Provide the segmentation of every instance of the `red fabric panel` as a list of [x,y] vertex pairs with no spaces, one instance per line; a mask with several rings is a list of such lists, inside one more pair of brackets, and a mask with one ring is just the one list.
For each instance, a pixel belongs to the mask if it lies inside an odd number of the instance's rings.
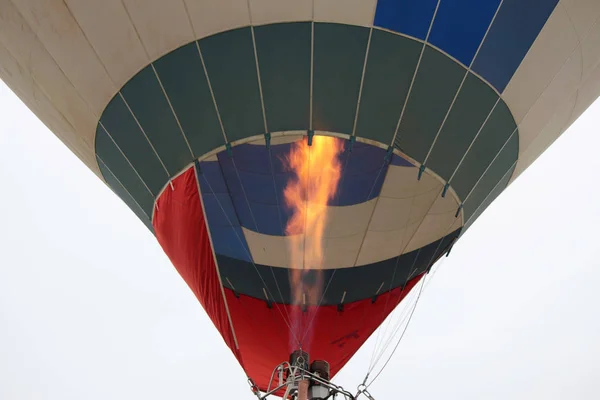
[[292,330],[300,332],[308,332],[303,341],[303,350],[308,352],[311,360],[322,359],[330,363],[332,376],[336,374],[350,359],[368,338],[422,277],[422,275],[412,279],[404,290],[398,288],[378,297],[375,303],[368,299],[344,305],[343,311],[339,312],[336,306],[325,306],[308,308],[304,313],[298,306],[272,304],[272,308],[268,308],[267,303],[263,300],[241,295],[237,299],[232,290],[225,289],[230,312],[238,341],[240,355],[247,374],[254,380],[261,390],[265,390],[269,382],[274,367],[289,358],[290,353],[298,347],[288,325],[292,325]]
[[200,200],[194,167],[192,167],[172,181],[174,189],[167,187],[158,200],[154,215],[153,224],[158,241],[177,270],[196,296],[229,347],[240,361],[227,314],[224,299],[216,267]]

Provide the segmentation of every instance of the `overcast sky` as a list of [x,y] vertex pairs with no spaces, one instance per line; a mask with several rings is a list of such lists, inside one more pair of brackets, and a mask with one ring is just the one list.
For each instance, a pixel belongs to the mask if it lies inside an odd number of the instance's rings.
[[[0,81],[0,211],[0,400],[208,399],[252,399],[243,372],[187,286],[173,268],[152,235],[119,198],[99,180]],[[598,259],[600,215],[600,182],[596,174],[600,167],[600,102],[596,103],[527,171],[505,191],[461,239],[425,289],[404,339],[390,363],[370,390],[377,400],[408,399],[598,399],[600,390],[600,265]],[[368,341],[335,381],[353,391],[363,379],[373,352],[374,340]]]

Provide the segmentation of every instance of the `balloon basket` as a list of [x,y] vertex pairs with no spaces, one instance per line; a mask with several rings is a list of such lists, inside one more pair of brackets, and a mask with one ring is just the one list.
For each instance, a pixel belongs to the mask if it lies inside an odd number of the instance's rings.
[[329,379],[330,375],[329,362],[322,360],[315,360],[309,364],[309,355],[305,352],[301,350],[296,350],[290,356],[289,361],[284,362],[275,367],[271,376],[267,389],[263,392],[259,390],[251,381],[252,390],[259,400],[265,400],[271,397],[280,397],[287,400],[324,400],[328,399],[351,400],[355,400],[356,397],[341,387],[332,383]]

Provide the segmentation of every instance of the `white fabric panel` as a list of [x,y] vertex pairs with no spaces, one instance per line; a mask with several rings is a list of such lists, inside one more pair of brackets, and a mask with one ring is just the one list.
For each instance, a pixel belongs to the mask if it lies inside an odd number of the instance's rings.
[[[24,76],[30,76],[47,98],[52,100],[54,107],[74,130],[60,130],[54,132],[64,143],[71,143],[75,146],[80,146],[79,154],[84,154],[87,165],[98,175],[98,169],[93,150],[96,124],[97,120],[90,108],[84,101],[36,36],[19,12],[9,0],[0,0],[0,39],[20,68],[18,73]],[[51,115],[54,111],[49,107],[48,109],[40,109],[40,118]],[[26,92],[28,86],[24,86],[21,93],[33,96],[34,91]],[[7,62],[2,58],[1,63]]]
[[597,65],[600,60],[600,13],[598,13],[596,21],[591,27],[587,33],[587,35],[583,41],[581,47],[581,56],[583,60],[583,64],[581,73],[584,81],[586,79]]
[[327,207],[327,218],[325,228],[323,234],[325,238],[341,238],[359,233],[363,235],[366,231],[377,200],[378,199],[374,198],[367,202],[350,206],[338,207]]
[[282,22],[311,21],[312,19],[313,5],[311,1],[301,0],[249,0],[252,24],[257,25]]
[[411,207],[416,200],[413,198],[395,199],[395,198],[380,197],[372,217],[369,227],[369,231],[380,231],[385,232],[401,230],[407,225],[411,211]]
[[567,126],[574,109],[578,95],[574,94],[565,102],[561,106],[556,112],[545,127],[540,133],[531,143],[529,147],[520,153],[519,159],[512,177],[509,183],[513,181],[529,166],[563,133]]
[[519,153],[522,154],[543,130],[557,110],[565,102],[565,96],[570,95],[579,86],[581,77],[581,58],[579,54],[576,54],[567,61],[559,72],[529,111],[519,126]]
[[[288,236],[275,236],[260,234],[242,227],[250,252],[255,263],[264,265],[289,268],[295,265],[292,261],[293,252],[291,251],[298,243],[301,255],[305,240],[304,235]],[[327,269],[352,267],[356,259],[356,255],[360,248],[360,244],[365,233],[359,233],[342,237],[328,238],[323,239],[323,260],[322,268]],[[306,243],[310,243],[312,238],[306,237]],[[305,259],[310,259],[309,254]],[[309,244],[306,248],[312,248]],[[297,261],[298,264],[303,261]]]
[[242,227],[242,230],[246,239],[252,258],[256,264],[283,267],[287,267],[291,264],[289,247],[290,249],[290,237],[265,235]]
[[318,22],[329,22],[372,27],[374,19],[375,9],[377,0],[314,0],[314,20]]
[[421,180],[418,180],[418,169],[413,167],[406,167],[389,165],[386,177],[379,196],[401,199],[404,198],[411,198],[417,195],[426,193],[437,188],[441,188],[442,183],[427,173],[422,174]]
[[591,26],[600,14],[600,2],[597,0],[561,0],[560,5],[564,6],[571,20],[578,35],[582,40]]
[[587,108],[597,99],[600,92],[600,59],[599,59],[594,70],[589,74],[577,93],[577,102],[574,108],[570,119],[567,126],[569,126],[586,111]]
[[23,73],[24,69],[0,42],[0,60],[2,60],[0,67],[0,77],[34,114],[80,159],[101,179],[103,179],[98,167],[93,148],[87,143],[80,140],[79,134],[60,112],[58,111],[44,92],[38,85],[27,73]]
[[[155,60],[175,49],[194,40],[194,36],[188,15],[183,0],[172,0],[168,1],[160,0],[123,0],[130,17],[151,61]],[[105,28],[110,29],[110,24]]]
[[[527,78],[534,80],[535,75],[549,69],[549,58],[537,55],[543,54],[542,50],[534,51],[542,46],[552,52],[556,43],[564,43],[560,40],[561,36],[570,37],[572,31],[576,36],[577,46],[570,52],[569,56],[554,75],[537,99],[526,112],[519,128],[519,160],[510,182],[514,181],[532,162],[539,157],[598,96],[600,88],[593,85],[594,80],[589,78],[591,71],[597,66],[600,59],[600,2],[593,0],[563,0],[552,15],[553,26],[557,26],[559,14],[561,20],[566,19],[571,25],[567,28],[554,28],[555,38],[544,45],[541,33],[532,47],[503,96],[515,115],[524,110],[515,112],[515,104],[518,110],[518,91],[522,88],[524,94],[528,92]],[[530,76],[516,80],[522,66],[528,63],[532,65]],[[542,33],[551,31],[549,20]],[[515,87],[512,94],[508,92],[510,87]],[[587,93],[586,99],[582,99],[582,92]]]
[[106,69],[116,87],[120,88],[141,69],[148,64],[147,56],[121,0],[104,0],[100,1],[78,0],[65,0],[69,8]]
[[[458,203],[452,195],[441,198],[442,185],[437,179],[427,174],[423,174],[421,180],[417,180],[417,169],[409,167],[390,166],[383,187],[360,252],[356,265],[363,265],[391,258],[411,251],[417,248],[436,241],[449,232],[448,228],[455,220],[454,216],[458,207]],[[461,226],[462,217],[458,216],[456,229]],[[422,220],[424,226],[420,228]]]
[[197,40],[217,33],[241,27],[250,25],[250,19],[247,0],[184,0],[194,29]]
[[325,239],[324,248],[323,268],[329,269],[350,267],[354,265],[364,236],[364,230],[363,232],[343,237],[329,238]]
[[369,230],[365,236],[359,256],[355,266],[361,266],[395,257],[404,252],[407,243],[414,234],[420,223],[419,221],[412,224],[393,231],[377,231]]
[[512,112],[517,123],[519,123],[546,88],[578,45],[578,38],[567,13],[563,7],[558,6],[551,15],[506,88],[502,96]]
[[70,11],[62,0],[18,0],[15,4],[22,16],[28,23],[39,39],[68,79],[77,90],[80,95],[91,107],[94,113],[99,116],[117,90],[84,34]]
[[[453,200],[448,200],[448,197],[443,198],[439,196],[432,207],[430,212],[425,217],[407,246],[404,252],[407,253],[418,249],[442,238],[453,231],[449,230],[457,223],[456,220],[460,221],[463,218],[455,218],[457,208],[456,203],[452,209]],[[441,212],[438,211],[447,210],[452,207],[449,211]]]

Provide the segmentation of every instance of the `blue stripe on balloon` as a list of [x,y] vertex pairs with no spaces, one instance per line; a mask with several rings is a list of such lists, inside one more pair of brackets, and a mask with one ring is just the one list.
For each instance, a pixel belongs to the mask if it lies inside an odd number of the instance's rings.
[[378,0],[374,22],[374,26],[405,34],[410,36],[424,40],[425,39],[437,4],[437,0]]
[[459,1],[441,1],[429,38],[429,42],[454,57],[467,66],[470,64],[487,30],[498,7],[500,0],[463,0]]
[[507,85],[556,6],[559,0],[504,0],[504,1],[475,61],[472,69],[493,85],[499,92],[503,92]]
[[209,228],[215,253],[225,255],[240,260],[252,262],[249,249],[239,221],[237,215],[235,206],[232,200],[222,173],[220,164],[214,161],[200,162],[200,170],[198,176],[207,223]]

